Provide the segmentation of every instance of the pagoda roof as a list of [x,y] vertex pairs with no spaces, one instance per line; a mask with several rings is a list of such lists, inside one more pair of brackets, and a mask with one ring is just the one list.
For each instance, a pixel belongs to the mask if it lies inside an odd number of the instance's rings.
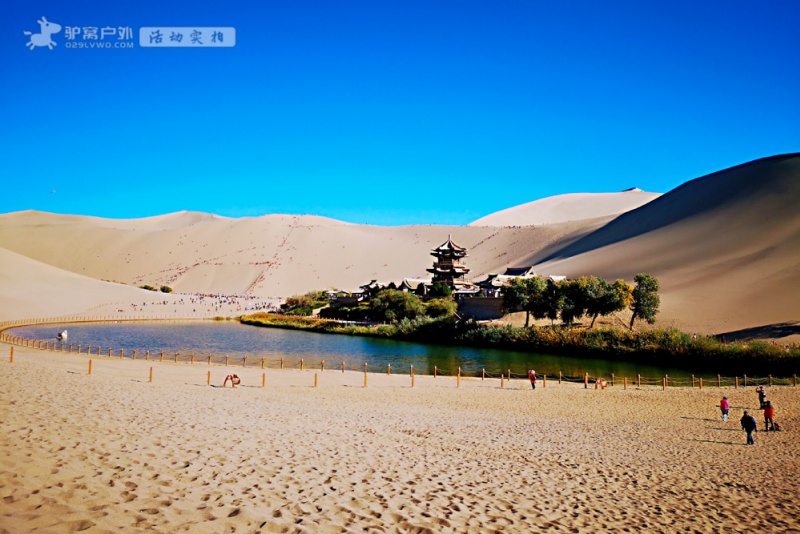
[[534,270],[532,266],[525,267],[512,267],[506,268],[504,275],[511,277],[521,277],[534,276],[535,274]]
[[458,254],[465,254],[467,249],[456,244],[452,240],[450,234],[447,241],[438,247],[432,250],[433,253],[439,253],[452,252]]

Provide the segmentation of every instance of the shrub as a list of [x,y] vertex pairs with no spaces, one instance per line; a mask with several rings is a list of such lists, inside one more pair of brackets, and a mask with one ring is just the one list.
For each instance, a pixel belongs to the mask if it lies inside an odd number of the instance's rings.
[[160,291],[163,293],[172,293],[173,291],[173,289],[171,287],[164,285],[160,287]]

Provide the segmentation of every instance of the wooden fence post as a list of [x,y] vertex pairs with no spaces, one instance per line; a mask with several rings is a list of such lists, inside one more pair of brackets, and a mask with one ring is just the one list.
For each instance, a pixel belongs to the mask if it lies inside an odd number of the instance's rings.
[[322,372],[324,372],[324,368],[325,362],[324,360],[321,361],[320,370]]
[[301,358],[300,363],[300,369],[301,371],[304,370],[304,359]]
[[149,379],[149,383],[150,381],[152,384],[153,378],[153,367],[150,367]]
[[284,368],[284,359],[282,356],[280,359],[280,369],[283,370]]
[[746,389],[747,385],[747,376],[745,373],[743,376],[743,385]]
[[610,385],[613,387],[615,384],[615,374],[613,373],[611,373],[611,378]]
[[91,375],[92,373],[92,361],[90,358],[88,365],[88,375]]
[[243,367],[246,367],[247,365],[247,358],[246,354],[243,358]]
[[176,352],[174,358],[174,363],[178,363],[178,352]]
[[225,366],[228,366],[229,362],[229,357],[227,354],[225,357]]
[[771,387],[772,387],[773,383],[772,374],[768,375],[768,386]]
[[563,372],[559,371],[559,376],[558,380],[559,386],[562,382],[562,373]]
[[482,381],[485,380],[485,368],[482,368],[482,377],[481,379]]
[[207,385],[210,385],[211,383],[211,371],[208,371],[207,374]]
[[737,375],[735,378],[735,388],[738,389],[739,385],[739,379]]
[[457,388],[460,388],[461,378],[461,369],[459,366],[458,370],[457,379]]
[[112,350],[110,347],[108,350],[108,357],[111,358],[112,356]]
[[665,382],[665,386],[668,387],[669,385],[669,377],[666,373],[664,378]]
[[135,362],[136,358],[136,351],[134,348],[132,355],[132,358]]
[[699,379],[699,389],[702,390],[703,388],[703,379],[701,376]]
[[415,376],[412,372],[411,377],[411,387],[414,388],[415,382]]
[[10,349],[10,358],[9,363],[13,363],[14,349],[13,345]]
[[341,366],[342,372],[343,374],[345,371],[345,362],[342,362]]
[[691,376],[691,387],[694,388],[695,386],[695,376],[693,373]]
[[501,373],[501,382],[500,386],[502,390],[504,387],[504,374]]
[[193,365],[195,361],[195,354],[194,351],[191,355],[191,358],[190,363]]
[[434,378],[436,378],[438,373],[438,367],[436,366],[434,366]]
[[584,378],[585,389],[588,389],[588,381],[589,377],[588,372],[586,372]]
[[265,387],[266,377],[265,373],[262,373],[262,388],[264,388]]
[[666,381],[666,377],[665,377],[663,378],[662,379],[662,390],[665,390],[667,382]]
[[623,389],[626,390],[627,390],[627,376],[623,377]]
[[212,355],[209,355],[208,358],[208,365],[211,365]]
[[163,359],[164,355],[163,351],[160,351],[160,362],[163,362]]
[[387,375],[390,375],[391,373],[391,364],[387,364]]
[[261,359],[261,368],[264,369],[265,367],[265,359],[263,356]]
[[547,380],[547,374],[543,375],[543,388],[546,388]]
[[368,387],[367,386],[367,363],[364,363],[364,388]]
[[314,373],[314,387],[317,388],[318,386],[318,373]]

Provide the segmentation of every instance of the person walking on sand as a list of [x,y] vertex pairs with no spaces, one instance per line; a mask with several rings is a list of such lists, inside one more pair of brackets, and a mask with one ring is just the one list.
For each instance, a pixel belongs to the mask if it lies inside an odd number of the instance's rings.
[[775,430],[775,425],[773,419],[775,410],[770,401],[766,401],[764,408],[765,431]]
[[759,386],[756,390],[758,395],[759,403],[759,409],[764,409],[766,401],[766,391],[764,387],[765,386]]
[[744,411],[740,422],[741,422],[742,429],[746,431],[747,435],[747,445],[754,445],[753,433],[757,431],[757,424],[755,419],[753,416],[749,415],[747,411]]
[[720,408],[723,422],[727,422],[730,408],[730,404],[727,398],[724,395],[720,402]]
[[528,377],[534,390],[536,389],[536,374],[535,370],[529,370],[528,373]]

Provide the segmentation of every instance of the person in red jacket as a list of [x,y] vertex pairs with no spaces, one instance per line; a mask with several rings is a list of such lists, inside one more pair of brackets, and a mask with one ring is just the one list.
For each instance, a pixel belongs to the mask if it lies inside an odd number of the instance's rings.
[[528,377],[532,386],[532,389],[536,390],[536,380],[537,378],[535,370],[529,370],[528,373]]
[[764,411],[765,427],[765,431],[774,430],[775,428],[773,419],[774,415],[774,408],[771,404],[771,401],[765,401]]
[[722,416],[722,421],[727,423],[730,407],[730,403],[725,395],[720,402],[720,408]]

